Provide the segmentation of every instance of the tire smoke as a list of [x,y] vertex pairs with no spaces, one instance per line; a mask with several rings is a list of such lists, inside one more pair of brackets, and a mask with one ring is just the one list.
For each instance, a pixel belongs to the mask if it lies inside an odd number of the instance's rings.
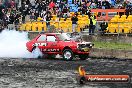
[[37,58],[37,57],[42,55],[42,54],[39,49],[35,49],[35,52],[34,53],[30,53],[27,49],[26,47],[26,43],[29,41],[28,36],[28,32],[21,32],[14,30],[10,30],[7,29],[3,30],[0,34],[0,57],[5,57],[9,58],[7,57],[14,58]]

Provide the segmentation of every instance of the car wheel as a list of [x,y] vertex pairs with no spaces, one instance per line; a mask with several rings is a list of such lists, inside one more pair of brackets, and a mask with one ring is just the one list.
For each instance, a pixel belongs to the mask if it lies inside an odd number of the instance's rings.
[[72,60],[74,56],[72,50],[70,49],[66,49],[63,51],[63,55],[62,55],[64,60]]
[[85,55],[81,54],[83,55],[79,55],[80,60],[86,60],[89,56],[89,54],[83,54]]

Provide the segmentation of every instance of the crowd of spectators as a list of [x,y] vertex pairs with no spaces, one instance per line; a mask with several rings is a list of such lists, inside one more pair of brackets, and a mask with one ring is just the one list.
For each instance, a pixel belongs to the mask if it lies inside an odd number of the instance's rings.
[[[32,21],[37,20],[38,16],[39,17],[43,18],[43,21],[51,21],[52,15],[57,15],[58,18],[66,18],[70,17],[70,8],[68,2],[67,4],[67,0],[60,0],[60,2],[56,2],[53,0],[22,0],[21,2],[21,6],[18,6],[18,2],[14,2],[17,0],[5,0],[5,2],[0,2],[0,18],[1,24],[5,27],[3,28],[8,27],[9,29],[13,29],[14,27],[22,22],[23,23],[25,23],[26,17],[29,16],[31,22]],[[78,0],[72,0],[74,1],[73,4],[78,5],[78,12],[83,15],[85,14],[89,16],[90,19],[91,14],[90,9],[98,8],[103,9],[107,9],[114,8],[114,4],[111,3],[107,0],[82,0],[82,2],[81,2]],[[51,23],[47,22],[48,27],[50,24]],[[116,2],[119,0],[114,0],[112,1]],[[73,18],[70,20],[74,21]],[[74,23],[76,22],[71,22]],[[77,14],[76,15],[77,17]],[[77,22],[77,19],[76,20]]]

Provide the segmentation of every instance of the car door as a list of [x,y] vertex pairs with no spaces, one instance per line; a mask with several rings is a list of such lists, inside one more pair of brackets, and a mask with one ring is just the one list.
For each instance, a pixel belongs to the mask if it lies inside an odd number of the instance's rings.
[[38,47],[40,50],[41,51],[44,53],[46,51],[47,45],[46,39],[46,35],[41,35],[36,39],[35,46],[39,46]]
[[58,54],[60,52],[59,45],[60,47],[59,42],[58,40],[57,42],[57,37],[54,35],[47,35],[47,52],[53,54]]

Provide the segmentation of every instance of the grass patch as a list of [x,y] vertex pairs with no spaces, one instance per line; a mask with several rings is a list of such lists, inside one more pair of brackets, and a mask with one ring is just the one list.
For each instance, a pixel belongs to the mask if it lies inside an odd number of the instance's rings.
[[107,49],[112,49],[125,50],[132,50],[132,44],[123,43],[115,42],[104,42],[100,41],[102,42],[98,41],[94,41],[93,44],[94,42],[94,48]]

